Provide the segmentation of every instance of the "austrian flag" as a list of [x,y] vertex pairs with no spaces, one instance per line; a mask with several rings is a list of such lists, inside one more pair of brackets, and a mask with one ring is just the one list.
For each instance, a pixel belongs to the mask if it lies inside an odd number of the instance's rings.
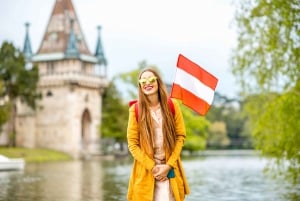
[[171,97],[181,100],[183,104],[189,107],[201,115],[205,115],[208,111],[213,101],[214,95],[215,90],[218,82],[218,79],[195,63],[191,61],[179,53],[177,64],[175,79],[172,86]]

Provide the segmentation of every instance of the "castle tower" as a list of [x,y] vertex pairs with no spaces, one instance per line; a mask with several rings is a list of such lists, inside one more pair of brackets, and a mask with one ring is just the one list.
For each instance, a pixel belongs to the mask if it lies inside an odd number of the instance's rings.
[[[38,65],[40,77],[38,86],[43,98],[38,102],[39,108],[34,112],[21,105],[18,111],[17,132],[16,145],[35,148],[38,147],[59,150],[71,154],[74,158],[78,158],[84,154],[95,154],[99,152],[99,129],[101,122],[102,91],[109,84],[105,73],[96,73],[96,66],[106,68],[106,60],[104,56],[102,46],[100,41],[100,47],[97,46],[95,54],[91,54],[87,45],[73,6],[71,0],[56,0],[49,22],[39,49],[37,53],[27,59]],[[30,52],[31,48],[27,29],[24,48],[24,52]],[[100,39],[100,35],[98,35],[98,42]]]

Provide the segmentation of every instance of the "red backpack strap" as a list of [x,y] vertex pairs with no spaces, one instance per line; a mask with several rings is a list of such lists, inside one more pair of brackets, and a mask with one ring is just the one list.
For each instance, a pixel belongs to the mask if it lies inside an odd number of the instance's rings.
[[171,98],[168,98],[168,103],[171,111],[173,115],[174,117],[175,115],[175,111],[174,104]]
[[138,121],[138,102],[135,103],[135,109],[134,107],[135,110],[135,115],[137,123]]
[[130,108],[133,104],[137,103],[137,100],[133,100],[128,103],[128,104]]
[[137,100],[133,100],[129,102],[129,106],[130,108],[133,104],[135,108],[134,107],[136,120],[138,123],[138,101]]

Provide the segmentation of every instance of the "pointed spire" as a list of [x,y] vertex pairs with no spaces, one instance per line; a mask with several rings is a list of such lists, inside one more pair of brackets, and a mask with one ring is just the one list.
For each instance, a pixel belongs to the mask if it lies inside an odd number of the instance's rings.
[[71,31],[70,29],[69,39],[66,50],[65,54],[67,58],[77,58],[79,56],[79,52],[77,46],[77,41],[76,36],[74,32],[74,20],[72,19],[70,20],[71,26]]
[[97,26],[98,32],[97,46],[96,47],[95,56],[97,57],[98,61],[98,62],[101,66],[102,64],[106,66],[107,64],[106,58],[105,58],[103,49],[101,39],[100,33],[101,29],[101,26]]
[[[71,40],[69,37],[72,36],[76,36],[77,42],[77,49],[79,53],[87,55],[92,56],[85,41],[83,33],[81,29],[80,24],[71,0],[56,0],[52,13],[48,22],[47,28],[38,51],[37,54],[65,53]],[[72,25],[69,23],[73,20]],[[71,31],[73,32],[71,35]]]
[[25,22],[26,32],[25,39],[24,43],[23,52],[25,56],[26,60],[30,61],[33,54],[32,55],[32,51],[31,44],[29,34],[29,28],[30,24],[27,22],[26,24]]

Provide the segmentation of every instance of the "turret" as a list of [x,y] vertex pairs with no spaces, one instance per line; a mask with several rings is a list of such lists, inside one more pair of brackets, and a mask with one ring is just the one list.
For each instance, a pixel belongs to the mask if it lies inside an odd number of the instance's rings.
[[107,63],[106,58],[105,58],[103,49],[101,39],[101,26],[97,26],[98,32],[97,44],[96,48],[95,55],[96,56],[98,60],[98,64],[101,65],[105,65],[106,67]]
[[26,61],[26,62],[30,62],[33,54],[32,51],[30,39],[29,34],[29,27],[30,25],[27,21],[25,24],[26,30],[26,32],[24,44],[23,51]]
[[[101,26],[97,26],[98,31],[97,46],[96,44],[95,56],[97,59],[97,64],[98,68],[103,68],[100,66],[104,66],[104,74],[106,77],[107,73],[107,61],[105,57],[102,45],[101,38]],[[101,69],[97,69],[100,71],[101,73]]]

